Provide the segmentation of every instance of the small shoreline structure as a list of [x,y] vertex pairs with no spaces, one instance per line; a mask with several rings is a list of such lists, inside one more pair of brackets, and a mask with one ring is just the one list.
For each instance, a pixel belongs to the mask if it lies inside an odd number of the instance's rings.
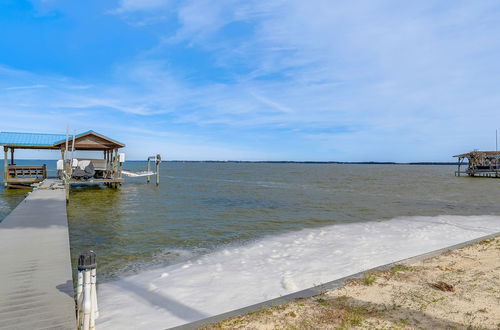
[[[455,172],[455,176],[460,176],[463,174],[473,177],[477,176],[480,177],[489,177],[500,178],[500,151],[482,151],[476,150],[471,152],[460,154],[452,157],[458,158],[457,169]],[[467,164],[467,169],[463,172],[461,168]],[[464,162],[467,158],[467,163]]]

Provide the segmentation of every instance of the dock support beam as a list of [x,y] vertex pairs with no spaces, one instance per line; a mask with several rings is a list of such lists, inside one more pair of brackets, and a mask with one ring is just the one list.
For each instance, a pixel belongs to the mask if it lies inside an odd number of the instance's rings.
[[70,186],[68,182],[66,180],[65,183],[65,195],[67,204],[69,202]]
[[7,178],[8,180],[8,147],[4,147],[4,187],[8,187]]

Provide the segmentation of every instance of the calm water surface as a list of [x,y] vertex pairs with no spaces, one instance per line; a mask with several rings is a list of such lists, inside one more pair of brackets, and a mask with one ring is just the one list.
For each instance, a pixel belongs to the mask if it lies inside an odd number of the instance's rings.
[[[500,215],[500,195],[497,191],[500,180],[453,176],[454,166],[295,164],[201,163],[163,162],[161,170],[161,185],[145,184],[146,178],[127,178],[127,183],[117,190],[97,186],[72,188],[68,209],[70,236],[73,259],[84,249],[95,249],[99,259],[100,281],[108,280],[144,269],[178,262],[202,253],[206,253],[228,244],[241,244],[268,235],[275,235],[283,232],[342,223],[388,219],[400,216],[435,215]],[[0,218],[4,217],[24,197],[25,190],[0,190]],[[129,170],[145,170],[145,162],[127,162],[125,168]]]

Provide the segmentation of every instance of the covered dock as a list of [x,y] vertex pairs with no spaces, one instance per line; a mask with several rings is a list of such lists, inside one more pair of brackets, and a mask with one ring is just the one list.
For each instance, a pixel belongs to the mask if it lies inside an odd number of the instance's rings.
[[[458,168],[454,175],[461,176],[463,174],[470,176],[493,177],[500,178],[500,151],[482,151],[477,150],[470,152],[452,156],[458,158]],[[467,166],[465,170],[461,169],[466,166]],[[467,163],[465,162],[467,159]]]
[[[34,133],[6,132],[0,132],[0,146],[4,146],[4,185],[8,188],[25,187],[42,181],[47,178],[47,170],[45,164],[33,166],[21,166],[15,164],[15,150],[22,149],[61,150],[61,159],[58,163],[58,177],[63,180],[65,184],[78,183],[104,183],[115,187],[123,182],[121,168],[123,157],[118,153],[119,149],[125,147],[124,144],[91,130],[82,133],[73,135]],[[73,151],[103,151],[103,157],[98,159],[74,159]]]

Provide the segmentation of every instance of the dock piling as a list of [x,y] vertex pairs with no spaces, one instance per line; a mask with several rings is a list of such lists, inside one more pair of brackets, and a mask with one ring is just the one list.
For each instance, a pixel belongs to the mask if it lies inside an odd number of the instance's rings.
[[7,178],[8,176],[8,147],[4,147],[4,187],[6,187],[8,186],[8,182]]
[[[150,162],[151,157],[148,157],[147,166],[147,172],[149,173],[151,171],[151,167]],[[147,175],[147,183],[150,183],[150,175]]]
[[157,154],[156,157],[156,184],[158,187],[160,180],[160,168],[161,158],[160,154]]
[[98,316],[98,311],[96,289],[96,256],[95,252],[90,250],[80,254],[78,261],[77,304],[77,310],[78,316],[77,321],[79,330],[95,330],[95,321]]
[[156,175],[156,184],[158,187],[159,183],[159,175],[161,159],[160,153],[155,156],[149,156],[147,159],[147,174],[148,172],[147,179],[147,183],[150,183],[151,169],[151,161],[153,160],[155,161],[156,173],[151,173]]

